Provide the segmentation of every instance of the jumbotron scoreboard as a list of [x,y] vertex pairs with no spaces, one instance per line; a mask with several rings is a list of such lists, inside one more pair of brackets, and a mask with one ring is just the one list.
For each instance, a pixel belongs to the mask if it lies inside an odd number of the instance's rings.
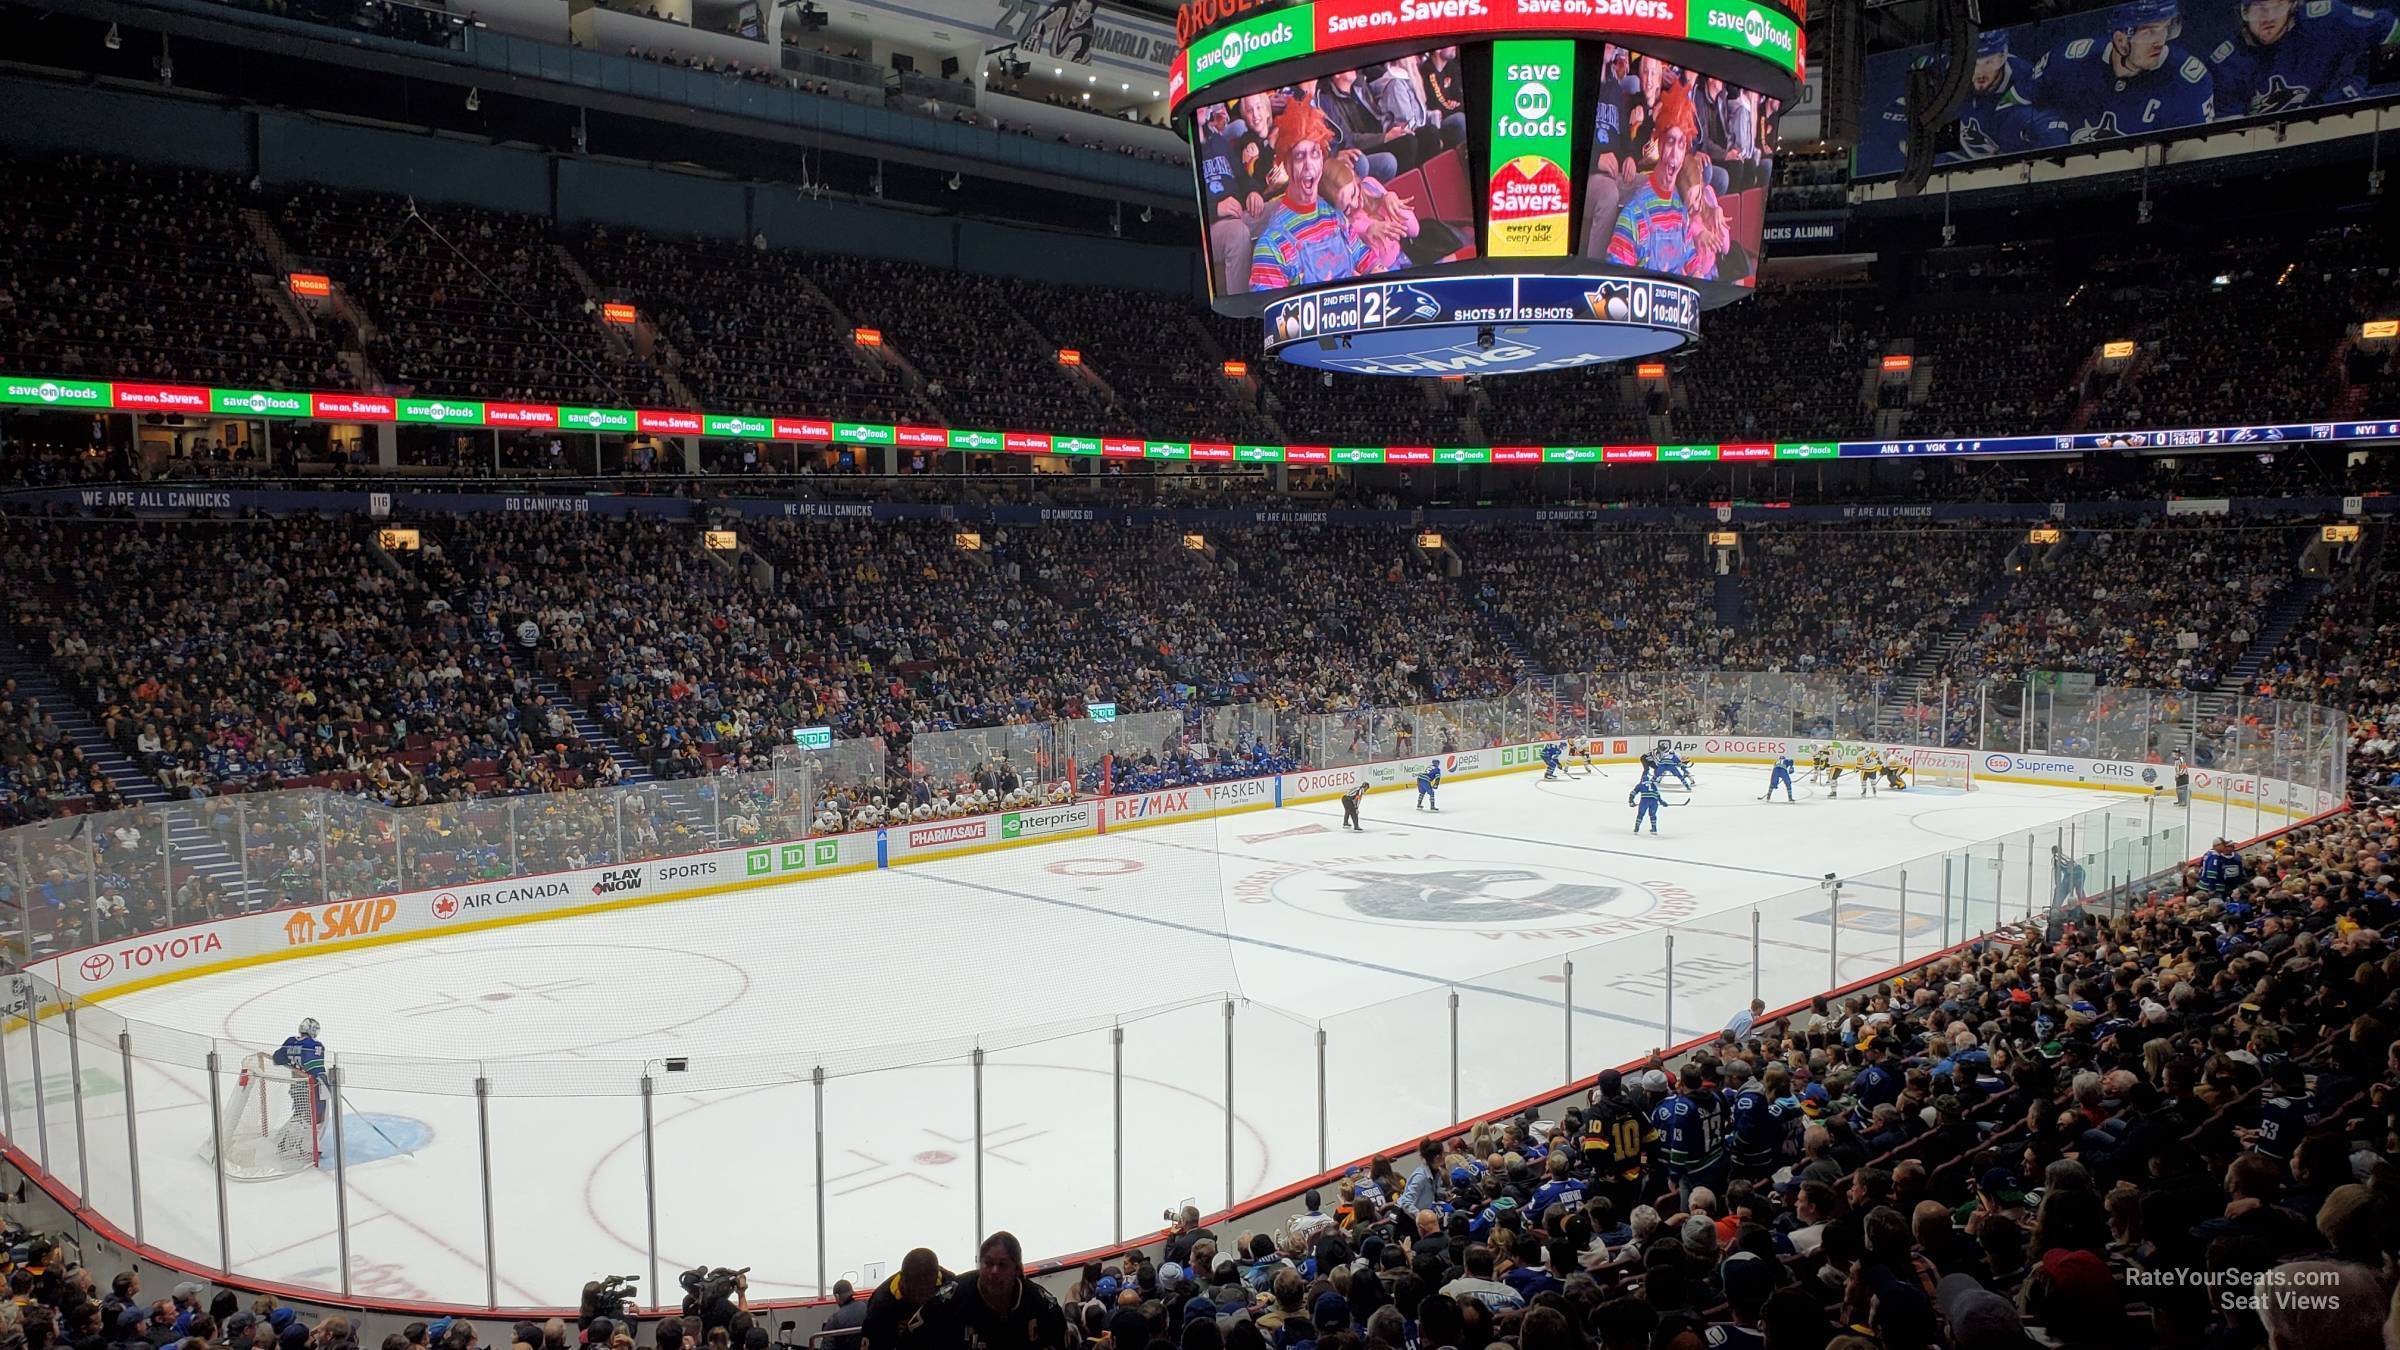
[[1407,376],[1528,372],[1655,355],[1693,339],[1705,310],[1743,297],[1756,282],[1778,114],[1797,94],[1804,63],[1800,0],[1194,0],[1178,13],[1179,52],[1170,69],[1169,105],[1191,140],[1212,302],[1221,313],[1262,319],[1268,351],[1297,364],[1356,374]]

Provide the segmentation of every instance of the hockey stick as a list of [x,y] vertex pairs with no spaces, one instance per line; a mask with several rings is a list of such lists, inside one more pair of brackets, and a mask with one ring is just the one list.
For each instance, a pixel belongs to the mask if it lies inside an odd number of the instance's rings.
[[[373,1121],[372,1117],[358,1111],[351,1102],[345,1090],[335,1089],[341,1098],[348,1118],[362,1121],[381,1138],[392,1151],[392,1156],[411,1156],[413,1151],[403,1147]],[[337,1148],[342,1147],[338,1131],[335,1142]]]

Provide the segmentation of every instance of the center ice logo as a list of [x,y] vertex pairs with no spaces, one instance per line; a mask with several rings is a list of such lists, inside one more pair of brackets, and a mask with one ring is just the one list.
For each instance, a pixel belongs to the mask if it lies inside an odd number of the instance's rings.
[[1236,884],[1237,894],[1246,902],[1274,901],[1329,918],[1367,920],[1398,925],[1493,930],[1546,929],[1649,916],[1658,906],[1657,897],[1645,887],[1599,875],[1445,858],[1378,857],[1334,860],[1268,872]]

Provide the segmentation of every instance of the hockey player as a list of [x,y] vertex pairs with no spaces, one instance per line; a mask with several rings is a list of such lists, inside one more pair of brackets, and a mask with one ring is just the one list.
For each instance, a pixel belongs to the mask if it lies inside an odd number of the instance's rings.
[[1633,830],[1636,834],[1640,833],[1643,822],[1647,820],[1654,835],[1658,833],[1658,816],[1662,803],[1662,798],[1655,778],[1646,776],[1635,786],[1627,803],[1638,808]]
[[1886,784],[1897,791],[1907,790],[1909,783],[1908,779],[1909,767],[1906,762],[1895,756],[1886,758],[1882,768],[1882,776]]
[[1686,790],[1690,790],[1692,784],[1687,765],[1672,747],[1660,747],[1657,753],[1655,776],[1662,780],[1671,774]]
[[1363,827],[1360,821],[1360,807],[1367,790],[1367,783],[1362,778],[1342,794],[1343,828],[1363,832]]
[[2299,108],[2364,98],[2377,47],[2400,45],[2400,23],[2391,11],[2329,0],[2234,0],[2240,31],[2209,53],[2215,106],[2223,117],[2275,114]]
[[1427,767],[1416,776],[1417,795],[1416,808],[1422,810],[1429,809],[1438,812],[1438,788],[1441,776],[1441,765],[1439,759],[1428,761]]
[[1823,785],[1832,771],[1832,756],[1829,747],[1821,746],[1815,750],[1811,760],[1812,784]]
[[1880,752],[1869,746],[1861,751],[1858,764],[1858,770],[1861,783],[1860,790],[1862,796],[1877,794],[1880,786],[1883,761]]
[[1577,740],[1575,744],[1578,767],[1587,775],[1597,772],[1593,748],[1594,740],[1588,736]]
[[1564,748],[1563,743],[1553,742],[1544,745],[1540,751],[1540,757],[1544,767],[1544,781],[1551,781],[1560,776],[1561,764]]
[[2178,0],[2139,0],[2112,10],[2111,31],[2106,41],[2080,37],[2045,55],[2035,69],[2038,106],[2067,122],[2071,143],[2082,143],[2205,123],[2213,119],[2213,85],[2207,63],[2177,44],[2182,27]]
[[1778,756],[1771,771],[1770,782],[1766,793],[1760,800],[1771,800],[1773,793],[1779,785],[1787,794],[1787,801],[1794,801],[1793,786],[1794,764],[1788,753]]
[[[1990,158],[2066,144],[2070,130],[2063,118],[2038,106],[2033,99],[2035,84],[2033,63],[2010,52],[2008,31],[2004,28],[1982,31],[1977,41],[1969,96],[1957,119],[1958,148],[1955,154],[1944,150],[1938,160]],[[1900,128],[1904,147],[1908,115],[1904,96],[1885,108],[1884,118]],[[1923,57],[1918,62],[1938,72],[1946,67],[1946,57]]]
[[1839,798],[1839,782],[1845,767],[1841,758],[1829,752],[1820,752],[1824,759],[1829,790],[1832,797]]
[[308,1157],[313,1165],[318,1146],[315,1131],[316,1123],[326,1118],[323,1091],[326,1069],[325,1047],[316,1037],[321,1026],[315,1018],[301,1020],[295,1035],[288,1037],[271,1055],[272,1062],[293,1072],[289,1088],[293,1115],[278,1131],[274,1144],[279,1153],[293,1157]]

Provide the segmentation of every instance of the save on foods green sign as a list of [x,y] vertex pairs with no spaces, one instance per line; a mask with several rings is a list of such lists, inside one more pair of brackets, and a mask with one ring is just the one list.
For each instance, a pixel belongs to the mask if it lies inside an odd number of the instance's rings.
[[1687,37],[1692,41],[1752,54],[1789,73],[1797,73],[1800,63],[1800,27],[1791,17],[1764,5],[1740,0],[1691,0],[1687,13]]
[[1189,90],[1196,91],[1225,78],[1283,60],[1312,53],[1317,45],[1313,2],[1283,8],[1228,26],[1198,41],[1189,51]]
[[1493,43],[1493,95],[1491,99],[1489,205],[1490,255],[1536,257],[1563,256],[1568,250],[1572,191],[1571,160],[1575,43],[1567,40],[1506,40]]

